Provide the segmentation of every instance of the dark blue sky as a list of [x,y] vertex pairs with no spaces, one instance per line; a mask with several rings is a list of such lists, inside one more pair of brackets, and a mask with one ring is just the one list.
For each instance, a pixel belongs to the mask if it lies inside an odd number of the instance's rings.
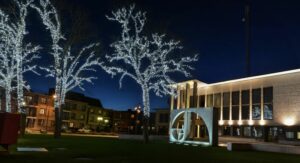
[[[199,53],[199,61],[193,65],[197,69],[192,72],[194,78],[208,83],[244,77],[246,73],[245,66],[245,25],[242,21],[244,14],[244,9],[245,1],[241,0],[203,0],[199,1],[193,0],[175,1],[177,0],[138,0],[134,1],[116,0],[67,0],[66,2],[75,6],[83,11],[87,14],[88,29],[92,32],[92,39],[101,43],[102,47],[101,54],[109,53],[109,44],[113,42],[120,34],[120,30],[116,23],[110,22],[105,19],[105,14],[110,14],[110,11],[124,5],[136,3],[137,8],[147,12],[148,19],[147,24],[147,31],[168,33],[169,38],[181,40],[184,47],[182,53],[187,55]],[[299,68],[300,64],[300,2],[289,0],[285,1],[281,0],[255,0],[252,1],[251,52],[251,75],[255,75],[281,71]],[[138,104],[142,104],[141,91],[135,82],[129,79],[124,80],[123,88],[119,90],[118,78],[111,79],[103,70],[99,69],[97,75],[99,79],[94,81],[94,85],[86,85],[85,95],[101,99],[105,108],[122,109],[132,108]],[[51,78],[45,78],[29,74],[25,77],[31,85],[33,90],[46,92],[48,88],[54,86],[54,80]],[[40,22],[30,21],[31,35],[31,39],[36,41],[47,42],[50,38],[44,36],[46,32],[36,27]],[[168,107],[167,98],[161,98],[151,95],[151,108],[164,107]],[[52,57],[43,50],[41,54],[43,58],[38,62],[41,64],[48,64]],[[182,76],[176,80],[186,80]]]

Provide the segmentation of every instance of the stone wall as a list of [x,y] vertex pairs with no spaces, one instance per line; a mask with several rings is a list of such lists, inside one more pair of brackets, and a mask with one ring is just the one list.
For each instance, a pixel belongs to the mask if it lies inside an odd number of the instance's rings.
[[294,84],[288,83],[290,84],[282,85],[275,85],[273,88],[273,119],[274,119],[273,123],[279,125],[300,125],[300,83],[292,83]]

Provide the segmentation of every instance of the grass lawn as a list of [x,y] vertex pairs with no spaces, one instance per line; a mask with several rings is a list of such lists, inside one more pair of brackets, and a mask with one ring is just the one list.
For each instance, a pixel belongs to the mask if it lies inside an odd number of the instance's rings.
[[[112,162],[124,163],[133,162],[143,163],[145,162],[158,163],[156,162],[171,163],[189,163],[196,162],[207,163],[214,162],[231,163],[235,162],[240,163],[287,163],[300,162],[300,155],[293,155],[262,152],[228,152],[225,148],[215,147],[198,147],[170,144],[160,141],[153,141],[148,144],[142,144],[144,142],[113,139],[106,138],[86,137],[64,136],[58,140],[53,139],[52,136],[46,135],[28,135],[21,139],[20,138],[17,145],[12,147],[12,155],[0,155],[0,163],[8,163],[12,162],[27,163],[36,163],[34,162],[43,163],[57,163],[61,162],[65,163],[72,162],[95,162],[99,163]],[[16,146],[21,147],[44,147],[50,151],[46,153],[24,153],[16,152]],[[81,157],[92,158],[92,160],[76,160]],[[65,150],[57,149],[59,148],[65,148]]]

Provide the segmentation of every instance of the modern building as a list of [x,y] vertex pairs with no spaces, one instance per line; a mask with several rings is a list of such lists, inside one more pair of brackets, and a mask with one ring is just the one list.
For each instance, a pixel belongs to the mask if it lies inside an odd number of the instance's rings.
[[[170,110],[171,114],[176,110],[180,110],[214,108],[218,113],[218,130],[219,136],[231,136],[255,138],[267,141],[277,141],[282,139],[289,140],[300,140],[300,69],[250,77],[208,84],[197,80],[191,80],[175,84],[177,91],[177,97],[171,97]],[[206,139],[208,135],[206,125],[202,119],[196,113],[190,116],[191,122],[188,139],[191,140]],[[179,129],[184,126],[183,116],[174,117],[178,118],[170,127],[170,131],[175,128]]]

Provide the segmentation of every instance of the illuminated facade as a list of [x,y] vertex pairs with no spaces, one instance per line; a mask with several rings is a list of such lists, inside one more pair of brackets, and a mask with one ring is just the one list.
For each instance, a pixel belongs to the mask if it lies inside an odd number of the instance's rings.
[[[251,77],[209,84],[196,80],[192,80],[175,84],[177,91],[177,97],[171,97],[171,113],[177,110],[184,109],[216,108],[218,115],[218,132],[219,136],[228,136],[251,137],[265,140],[266,141],[277,141],[281,139],[296,140],[300,140],[300,69]],[[188,139],[193,140],[202,140],[207,138],[208,134],[205,123],[199,115],[195,114],[190,116],[190,126]],[[184,117],[178,117],[177,122],[170,128],[183,128],[184,124]]]
[[[93,98],[87,97],[82,94],[72,92],[67,95],[67,97],[63,111],[63,122],[62,129],[66,131],[76,131],[76,130],[84,127],[90,129],[94,131],[105,131],[110,129],[111,123],[111,119],[108,110],[103,108],[99,100]],[[26,92],[24,97],[25,103],[26,115],[26,127],[28,131],[53,131],[55,122],[54,101],[53,93],[43,94],[32,92]]]

